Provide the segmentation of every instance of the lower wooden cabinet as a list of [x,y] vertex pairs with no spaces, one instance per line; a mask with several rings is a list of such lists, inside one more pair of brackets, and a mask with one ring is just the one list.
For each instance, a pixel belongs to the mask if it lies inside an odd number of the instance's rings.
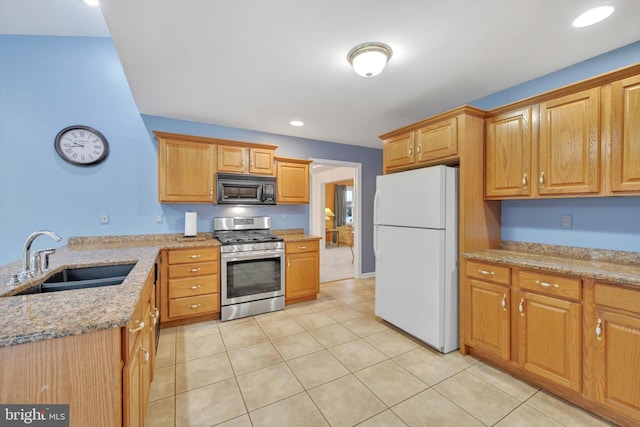
[[595,380],[595,397],[597,402],[613,410],[636,420],[640,425],[640,290],[635,290],[599,283],[595,283],[595,302],[596,306],[595,315],[585,333],[593,339],[594,347],[593,368],[596,373]]
[[623,425],[640,425],[640,288],[601,283],[596,280],[544,271],[466,260],[461,313],[465,334],[461,346],[468,346],[472,354],[491,361],[508,371]]
[[163,314],[162,322],[169,325],[173,322],[194,317],[208,315],[214,316],[220,312],[220,280],[219,247],[203,247],[201,248],[175,249],[165,250],[163,258],[161,288],[161,306]]
[[319,290],[319,241],[292,242],[287,242],[285,246],[286,265],[285,274],[285,302],[288,303],[298,302],[306,300],[315,299]]
[[581,391],[581,367],[582,355],[581,322],[581,304],[527,292],[520,292],[518,298],[519,325],[518,323],[520,363],[523,369],[534,374],[577,392]]

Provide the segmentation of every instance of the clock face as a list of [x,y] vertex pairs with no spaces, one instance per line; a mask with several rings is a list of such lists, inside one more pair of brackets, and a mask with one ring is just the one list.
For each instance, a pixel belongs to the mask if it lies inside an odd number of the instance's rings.
[[84,166],[97,164],[105,160],[109,152],[109,147],[106,138],[98,131],[89,127],[76,125],[68,127],[60,131],[55,138],[55,148],[57,153],[66,161],[72,164]]

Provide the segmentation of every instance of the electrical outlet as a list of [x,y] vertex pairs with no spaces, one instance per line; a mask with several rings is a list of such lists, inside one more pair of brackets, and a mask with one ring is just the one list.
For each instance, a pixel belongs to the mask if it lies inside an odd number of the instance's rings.
[[156,217],[156,223],[162,223],[163,221],[163,214],[158,214]]
[[104,224],[109,224],[109,214],[107,213],[103,214],[102,213],[101,219],[101,223]]
[[566,229],[571,229],[572,227],[572,215],[566,214],[562,215],[561,216],[561,228]]

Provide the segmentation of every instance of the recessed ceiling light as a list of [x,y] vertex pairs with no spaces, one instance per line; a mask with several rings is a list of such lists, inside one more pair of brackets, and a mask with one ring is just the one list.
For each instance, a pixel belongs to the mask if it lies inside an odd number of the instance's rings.
[[83,0],[85,4],[95,7],[99,6],[99,0]]
[[583,13],[574,20],[572,24],[574,27],[579,28],[589,26],[599,22],[605,19],[611,15],[614,11],[614,7],[610,6],[602,6],[590,9]]
[[290,122],[290,125],[297,127],[303,126],[305,124],[302,121],[294,120]]

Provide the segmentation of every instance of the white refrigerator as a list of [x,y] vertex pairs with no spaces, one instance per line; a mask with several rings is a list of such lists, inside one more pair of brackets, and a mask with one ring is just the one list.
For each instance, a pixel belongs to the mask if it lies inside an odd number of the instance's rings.
[[374,249],[376,264],[375,314],[445,354],[459,348],[458,291],[458,169],[445,166],[435,166],[415,170],[390,174],[377,177],[374,205]]

